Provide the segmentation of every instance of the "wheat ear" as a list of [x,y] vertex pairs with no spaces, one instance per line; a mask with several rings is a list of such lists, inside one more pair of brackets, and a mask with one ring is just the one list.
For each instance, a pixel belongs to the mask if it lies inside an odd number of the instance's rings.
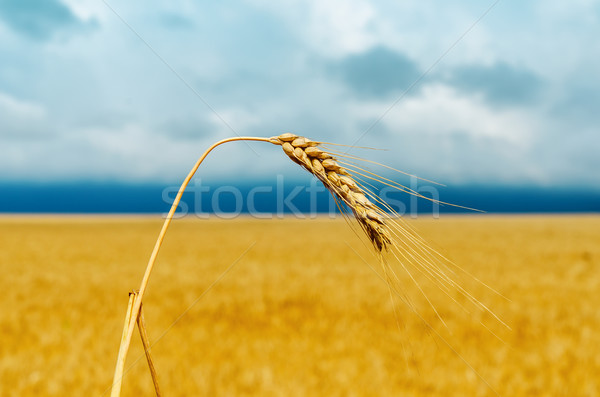
[[332,194],[336,198],[340,200],[347,205],[375,248],[379,252],[386,250],[391,242],[391,237],[383,219],[380,208],[371,202],[363,190],[346,170],[336,160],[332,155],[318,147],[321,143],[290,133],[286,133],[269,139],[272,143],[281,145],[284,152],[295,162],[317,177]]

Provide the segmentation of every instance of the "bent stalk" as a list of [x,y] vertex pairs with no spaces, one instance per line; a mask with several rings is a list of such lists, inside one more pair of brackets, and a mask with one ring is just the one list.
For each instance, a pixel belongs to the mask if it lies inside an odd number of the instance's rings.
[[126,321],[128,321],[127,333],[124,332],[120,347],[112,385],[111,397],[116,397],[120,396],[122,380],[125,362],[128,352],[137,319],[138,318],[143,297],[146,290],[149,278],[165,235],[184,192],[191,179],[201,164],[207,156],[213,149],[222,144],[235,141],[260,141],[273,143],[271,139],[258,137],[232,137],[217,142],[208,148],[195,164],[183,182],[164,222],[151,255],[139,289],[134,299],[133,307],[129,313],[129,306]]

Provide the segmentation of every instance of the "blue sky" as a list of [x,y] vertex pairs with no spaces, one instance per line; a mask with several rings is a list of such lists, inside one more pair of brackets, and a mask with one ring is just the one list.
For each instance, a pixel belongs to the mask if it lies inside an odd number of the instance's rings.
[[[354,153],[447,184],[484,184],[600,188],[600,2],[591,0],[563,1],[496,2],[467,1],[455,2],[412,1],[232,1],[228,2],[172,1],[125,2],[112,0],[0,0],[0,181],[90,181],[157,182],[181,180],[204,149],[218,139],[236,135],[270,136],[290,131],[319,140],[391,149],[385,152],[358,151]],[[204,173],[216,177],[260,178],[273,172],[300,173],[273,146],[237,143],[223,148],[207,162]]]

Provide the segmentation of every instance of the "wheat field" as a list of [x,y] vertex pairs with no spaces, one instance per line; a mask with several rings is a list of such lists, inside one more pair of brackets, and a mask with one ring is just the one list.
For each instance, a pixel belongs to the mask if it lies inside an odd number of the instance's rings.
[[[340,218],[254,220],[249,218],[202,220],[191,217],[175,221],[167,235],[144,300],[144,312],[161,388],[167,395],[262,396],[368,396],[373,395],[438,396],[600,396],[600,216],[504,216],[470,215],[408,221],[433,247],[503,295],[499,295],[467,277],[461,283],[512,328],[507,329],[485,313],[466,313],[434,287],[425,291],[446,324],[442,324],[405,275],[399,275],[417,315],[398,298],[392,303],[387,285],[376,275],[377,265],[369,249]],[[109,395],[129,291],[137,287],[163,219],[157,217],[4,216],[0,218],[0,306],[0,396]],[[152,395],[154,390],[137,333],[125,367],[122,396]]]

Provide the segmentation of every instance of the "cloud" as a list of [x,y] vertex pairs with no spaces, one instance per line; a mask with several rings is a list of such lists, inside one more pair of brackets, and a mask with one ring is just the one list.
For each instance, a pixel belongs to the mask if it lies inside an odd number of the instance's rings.
[[[521,15],[521,6],[500,3],[465,36],[406,97],[386,113],[403,91],[420,77],[485,10],[478,2],[448,7],[432,2],[298,1],[275,3],[264,0],[246,0],[232,4],[150,0],[142,7],[130,2],[114,3],[115,11],[169,64],[168,68],[104,3],[94,0],[0,1],[0,147],[11,147],[10,154],[0,159],[0,178],[59,180],[71,178],[152,181],[160,179],[179,180],[203,149],[218,139],[238,135],[270,136],[289,131],[326,141],[350,144],[383,116],[359,144],[376,147],[389,146],[392,150],[365,154],[392,166],[446,182],[500,181],[504,183],[537,182],[563,184],[575,182],[599,183],[597,147],[599,118],[598,46],[588,39],[599,32],[600,24],[587,18],[584,27],[567,29],[577,18],[565,19],[559,31],[546,14]],[[276,148],[252,144],[265,158],[256,159],[245,143],[237,143],[206,162],[211,174],[254,178],[294,169],[284,157],[272,153]],[[78,34],[93,19],[101,22],[91,35]],[[236,131],[231,131],[213,110]]]
[[[590,181],[598,177],[580,173],[577,179],[565,180],[563,173],[556,173],[558,159],[553,159],[547,153],[567,152],[556,143],[564,141],[565,136],[548,139],[553,120],[540,120],[540,114],[523,107],[495,108],[479,95],[462,91],[446,83],[436,82],[425,84],[419,93],[403,99],[383,117],[377,125],[360,142],[360,146],[387,147],[389,151],[377,153],[377,161],[428,178],[451,184],[473,183],[551,185],[560,179],[566,184],[577,184],[584,180]],[[389,100],[373,99],[368,101],[357,100],[345,111],[366,126],[382,116],[389,108]],[[582,143],[578,138],[578,142],[568,146],[574,147]],[[572,172],[580,166],[570,167]]]
[[351,1],[341,0],[320,1],[316,0],[292,0],[280,2],[275,2],[267,0],[247,0],[263,12],[276,15],[277,19],[283,22],[285,30],[301,38],[303,47],[320,56],[337,59],[351,53],[357,53],[365,51],[377,43],[377,19],[376,5],[372,2],[365,0],[355,0]]
[[165,27],[169,29],[190,29],[194,27],[194,22],[192,19],[188,18],[183,15],[171,12],[167,12],[160,16],[160,23]]
[[175,141],[196,141],[204,137],[212,136],[215,140],[219,138],[214,133],[222,127],[218,120],[214,122],[206,117],[191,115],[186,116],[172,116],[163,122],[158,124],[156,133],[174,140]]
[[[366,136],[366,146],[376,146],[376,141],[385,140],[389,146],[406,153],[412,164],[420,164],[422,170],[430,175],[437,174],[449,179],[453,174],[456,180],[462,180],[466,176],[474,177],[482,173],[483,168],[491,177],[497,172],[503,173],[506,171],[485,166],[485,158],[491,156],[490,152],[495,152],[494,157],[507,159],[516,154],[528,152],[534,144],[538,127],[535,117],[519,109],[494,110],[481,98],[474,94],[469,95],[443,83],[426,84],[417,95],[405,98],[389,111],[379,124],[379,137]],[[389,109],[388,101],[375,100],[367,102],[357,102],[348,110],[358,118],[366,120],[376,119]],[[474,153],[488,153],[476,168],[472,168],[475,162],[467,159],[470,152],[474,152],[471,157],[481,158]],[[451,163],[440,164],[451,159]],[[489,145],[485,151],[481,149]]]
[[80,21],[73,13],[69,7],[57,0],[21,0],[17,1],[9,0],[0,0],[0,18],[14,30],[30,38],[37,40],[45,40],[51,37],[56,33],[62,30],[77,27],[83,27],[85,24]]
[[581,128],[587,125],[594,125],[597,127],[600,123],[600,85],[596,82],[590,81],[584,78],[577,81],[573,78],[571,86],[566,88],[552,109],[552,113],[566,119],[571,127]]
[[38,139],[47,134],[48,128],[44,122],[47,121],[47,111],[42,105],[35,103],[20,100],[8,94],[0,92],[0,139],[14,142],[17,141],[25,141],[33,139]]
[[[406,98],[390,111],[382,121],[391,131],[403,131],[413,134],[435,134],[439,135],[452,134],[458,132],[476,137],[490,137],[520,146],[526,146],[531,142],[532,132],[536,130],[536,126],[532,121],[532,116],[523,110],[517,109],[494,110],[483,101],[475,95],[462,93],[451,86],[439,83],[424,86],[420,95]],[[389,106],[387,102],[373,102],[370,107],[365,103],[359,104],[355,110],[357,115],[367,111],[372,117],[382,114]]]
[[367,1],[361,0],[348,1],[342,0],[333,0],[331,1],[315,1],[309,2],[309,8],[307,17],[308,23],[307,29],[312,39],[311,42],[319,46],[316,50],[323,50],[329,54],[340,54],[364,51],[373,45],[377,41],[373,30],[376,14],[373,4]]
[[401,53],[379,46],[362,53],[350,55],[335,63],[331,68],[356,94],[362,97],[386,97],[394,93],[400,93],[406,90],[420,77],[421,73],[416,63]]
[[504,105],[515,106],[532,104],[539,100],[544,86],[542,79],[534,73],[528,70],[515,68],[505,63],[499,62],[491,66],[475,65],[467,65],[456,68],[453,72],[450,81],[453,85],[467,92],[474,93],[480,93],[491,103],[495,105]]
[[7,94],[0,92],[0,113],[1,111],[4,117],[9,116],[26,119],[27,118],[40,118],[44,116],[46,112],[42,106],[24,101],[19,100]]

